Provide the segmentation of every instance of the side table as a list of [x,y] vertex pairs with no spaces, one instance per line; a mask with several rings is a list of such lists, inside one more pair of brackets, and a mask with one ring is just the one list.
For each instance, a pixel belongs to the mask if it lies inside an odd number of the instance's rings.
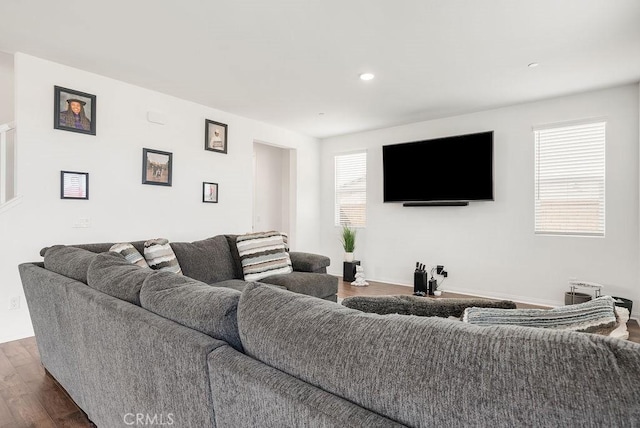
[[356,266],[360,265],[362,263],[358,260],[354,260],[351,262],[344,261],[343,264],[343,281],[350,282],[356,281],[355,280]]

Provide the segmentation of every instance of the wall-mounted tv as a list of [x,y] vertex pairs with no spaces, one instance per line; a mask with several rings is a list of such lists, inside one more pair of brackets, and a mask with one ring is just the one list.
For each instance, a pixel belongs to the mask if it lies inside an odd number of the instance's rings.
[[493,200],[493,131],[397,144],[383,146],[383,166],[384,202],[405,202],[409,204],[423,202],[430,203]]

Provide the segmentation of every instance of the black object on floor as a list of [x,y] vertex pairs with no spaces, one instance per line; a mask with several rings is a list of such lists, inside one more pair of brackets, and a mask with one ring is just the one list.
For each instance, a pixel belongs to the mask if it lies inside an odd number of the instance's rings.
[[343,281],[351,282],[355,281],[356,265],[360,265],[361,261],[355,260],[351,262],[344,261],[346,262],[343,262]]

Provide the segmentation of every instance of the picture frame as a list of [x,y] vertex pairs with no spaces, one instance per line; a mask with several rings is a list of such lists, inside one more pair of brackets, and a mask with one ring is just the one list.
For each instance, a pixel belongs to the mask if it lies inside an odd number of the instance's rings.
[[92,135],[96,135],[96,117],[97,99],[96,95],[58,86],[54,86],[54,129],[56,129]]
[[153,149],[143,148],[142,167],[142,184],[166,186],[172,186],[172,153]]
[[228,128],[227,124],[222,123],[207,119],[205,119],[205,139],[204,146],[205,150],[227,154]]
[[60,199],[70,199],[89,200],[89,173],[84,172],[66,171],[61,171],[60,180]]
[[207,182],[203,182],[202,201],[204,203],[218,203],[219,190],[218,183]]

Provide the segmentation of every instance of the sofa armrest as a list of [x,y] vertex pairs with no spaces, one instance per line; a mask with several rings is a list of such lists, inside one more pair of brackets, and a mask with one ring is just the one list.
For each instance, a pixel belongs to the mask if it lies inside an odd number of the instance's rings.
[[310,253],[300,252],[289,252],[292,265],[294,271],[305,272],[326,273],[326,267],[330,265],[330,260],[328,257]]

